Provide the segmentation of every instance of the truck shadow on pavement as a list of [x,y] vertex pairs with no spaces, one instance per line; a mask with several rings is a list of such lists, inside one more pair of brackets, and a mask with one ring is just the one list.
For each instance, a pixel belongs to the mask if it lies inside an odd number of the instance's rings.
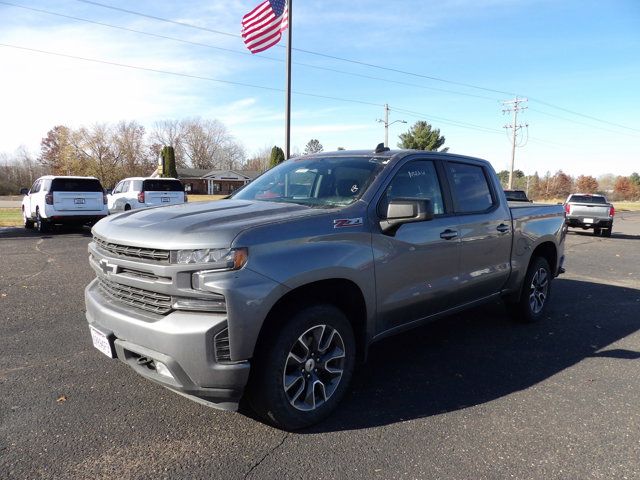
[[350,391],[335,413],[321,424],[298,433],[313,433],[368,428],[445,413],[488,402],[532,386],[588,357],[602,357],[624,361],[640,359],[640,352],[605,348],[640,329],[640,320],[637,314],[640,303],[640,290],[572,280],[556,279],[547,318],[537,324],[517,324],[510,321],[501,303],[491,304],[457,315],[441,319],[425,326],[381,342],[371,348],[368,363],[356,371]]
[[580,237],[597,238],[595,239],[601,238],[609,240],[621,239],[640,240],[640,235],[632,235],[628,234],[616,233],[615,230],[612,233],[611,237],[602,237],[594,235],[592,232],[582,231],[572,231],[570,229],[568,233]]
[[91,237],[91,228],[86,227],[55,226],[51,232],[41,233],[34,229],[26,229],[23,227],[0,227],[0,239],[7,238],[50,238],[53,236],[68,234],[74,234],[87,237]]

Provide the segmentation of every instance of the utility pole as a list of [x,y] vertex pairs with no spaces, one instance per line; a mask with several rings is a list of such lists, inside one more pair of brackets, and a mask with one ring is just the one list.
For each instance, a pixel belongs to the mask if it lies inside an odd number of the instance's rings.
[[384,123],[385,131],[384,147],[388,147],[388,135],[389,125],[396,123],[408,123],[404,120],[396,120],[390,123],[389,122],[389,112],[390,110],[388,104],[384,104],[385,112],[385,116],[384,120],[380,119],[375,120],[380,123]]
[[528,128],[529,124],[518,124],[517,121],[518,112],[529,108],[525,106],[521,106],[522,103],[525,103],[529,100],[525,98],[518,98],[517,95],[515,99],[502,102],[502,104],[507,108],[503,109],[503,114],[505,114],[513,112],[513,123],[504,126],[505,129],[512,129],[512,136],[511,140],[512,146],[511,165],[509,177],[508,189],[513,189],[513,179],[515,159],[515,151],[517,146],[524,146],[524,144],[518,145],[517,136],[518,138],[518,131],[524,128]]

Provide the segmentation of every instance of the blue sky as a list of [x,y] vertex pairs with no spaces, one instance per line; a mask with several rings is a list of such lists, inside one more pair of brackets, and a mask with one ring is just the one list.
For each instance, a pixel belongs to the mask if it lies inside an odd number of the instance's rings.
[[[527,173],[563,170],[572,174],[627,174],[640,170],[640,1],[607,1],[486,0],[305,2],[296,0],[293,13],[294,47],[415,74],[410,75],[294,51],[293,91],[330,97],[318,98],[295,94],[292,101],[292,148],[301,152],[309,139],[317,137],[327,150],[338,148],[372,148],[384,138],[382,104],[390,104],[392,120],[407,120],[390,126],[390,144],[416,120],[426,120],[440,130],[452,152],[487,158],[500,171],[510,164],[510,144],[503,127],[511,118],[503,115],[501,102],[517,95],[530,99],[519,120],[529,124],[529,142],[516,151],[516,166]],[[255,1],[128,2],[103,0],[99,3],[231,34],[227,35],[177,25],[76,0],[38,1],[17,0],[9,3],[207,45],[194,45],[93,24],[0,3],[0,45],[0,63],[3,71],[0,152],[11,152],[22,145],[37,153],[40,139],[56,124],[75,126],[135,119],[150,129],[157,120],[198,116],[222,121],[250,155],[265,147],[284,144],[284,92],[269,90],[96,63],[13,48],[20,47],[212,79],[284,90],[284,48],[275,47],[262,54],[269,59],[248,55],[238,35],[241,17],[259,3]]]

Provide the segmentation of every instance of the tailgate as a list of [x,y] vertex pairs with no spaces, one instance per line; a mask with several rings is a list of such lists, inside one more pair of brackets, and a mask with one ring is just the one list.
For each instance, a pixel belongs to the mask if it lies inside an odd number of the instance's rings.
[[55,209],[59,211],[99,211],[103,209],[103,194],[100,192],[79,192],[53,191],[53,204]]
[[180,191],[145,191],[145,205],[153,205],[155,206],[181,204],[184,203],[184,192]]
[[609,212],[610,208],[608,205],[596,204],[587,204],[575,203],[577,204],[570,203],[570,210],[569,215],[573,217],[601,218],[609,218]]

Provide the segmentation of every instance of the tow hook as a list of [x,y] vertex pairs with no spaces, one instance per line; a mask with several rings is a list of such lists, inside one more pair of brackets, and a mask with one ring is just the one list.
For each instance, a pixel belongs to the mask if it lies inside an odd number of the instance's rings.
[[153,359],[146,357],[141,356],[136,359],[136,364],[143,366],[149,366],[153,363]]

